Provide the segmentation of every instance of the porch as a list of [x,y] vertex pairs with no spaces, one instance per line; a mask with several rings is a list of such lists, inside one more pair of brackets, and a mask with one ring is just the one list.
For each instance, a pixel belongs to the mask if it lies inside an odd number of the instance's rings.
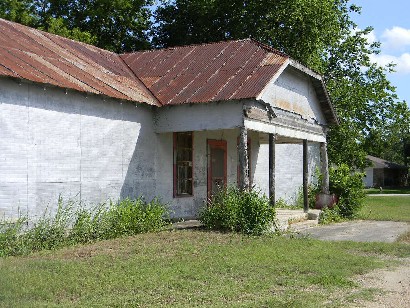
[[[269,110],[265,105],[247,101],[231,102],[175,106],[168,109],[161,109],[156,116],[156,131],[159,136],[161,147],[158,155],[162,166],[158,170],[157,195],[173,197],[167,200],[176,214],[175,217],[195,218],[209,196],[222,186],[237,185],[243,189],[253,186],[269,196],[272,206],[278,198],[277,188],[281,187],[293,192],[303,186],[304,212],[308,212],[308,199],[307,193],[309,181],[318,165],[323,175],[323,191],[328,192],[328,177],[325,128],[311,121],[307,121],[299,116],[277,110]],[[309,147],[314,147],[317,155],[309,155]],[[283,150],[287,144],[292,153]],[[285,176],[278,177],[278,168]],[[286,176],[287,168],[291,176]],[[182,117],[191,121],[182,121]],[[169,181],[172,177],[172,188]],[[293,154],[294,160],[290,159]]]

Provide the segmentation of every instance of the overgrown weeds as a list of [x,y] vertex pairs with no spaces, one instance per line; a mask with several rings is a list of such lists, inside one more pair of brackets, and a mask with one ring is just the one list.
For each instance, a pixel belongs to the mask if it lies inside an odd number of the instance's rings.
[[227,188],[222,189],[210,198],[207,204],[200,214],[200,220],[207,228],[215,230],[240,232],[241,233],[253,235],[259,235],[265,232],[270,228],[274,228],[275,213],[275,209],[271,206],[267,197],[254,189],[248,190],[241,190],[236,187],[232,186]]
[[15,255],[22,255],[41,250],[51,250],[70,245],[89,243],[101,240],[110,239],[147,232],[160,231],[166,224],[168,213],[165,206],[156,198],[147,203],[141,197],[135,200],[125,199],[115,203],[111,201],[91,207],[87,207],[69,200],[65,203],[61,197],[58,200],[57,212],[53,215],[46,210],[44,214],[29,226],[29,217],[21,216],[14,222],[0,222],[0,257]]

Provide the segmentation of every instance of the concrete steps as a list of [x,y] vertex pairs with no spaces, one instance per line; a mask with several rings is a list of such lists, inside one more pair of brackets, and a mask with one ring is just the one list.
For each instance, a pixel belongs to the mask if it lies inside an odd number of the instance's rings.
[[319,217],[320,210],[311,210],[311,208],[307,214],[301,209],[280,209],[282,208],[276,210],[277,220],[277,226],[280,231],[284,232],[285,231],[293,231],[297,232],[303,230],[304,230],[317,225]]

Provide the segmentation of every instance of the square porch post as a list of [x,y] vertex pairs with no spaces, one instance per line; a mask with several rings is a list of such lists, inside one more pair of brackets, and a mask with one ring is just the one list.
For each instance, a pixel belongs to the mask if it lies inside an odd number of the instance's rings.
[[270,204],[275,207],[275,152],[276,136],[270,132],[269,137],[269,196]]
[[305,138],[303,141],[303,194],[304,208],[304,212],[307,213],[309,208],[308,199],[308,142]]
[[323,142],[321,144],[320,142],[320,147],[321,167],[322,181],[321,192],[324,194],[329,194],[329,177],[328,160],[327,147],[327,143]]
[[249,184],[248,159],[248,155],[247,140],[248,142],[247,130],[245,127],[241,127],[240,129],[239,146],[238,144],[239,149],[238,153],[239,157],[239,170],[240,174],[239,181],[239,188],[242,190],[248,190],[249,188]]

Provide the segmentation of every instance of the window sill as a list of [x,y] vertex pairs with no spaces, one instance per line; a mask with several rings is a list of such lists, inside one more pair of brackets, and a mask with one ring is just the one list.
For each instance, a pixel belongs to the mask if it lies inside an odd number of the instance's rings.
[[189,198],[195,196],[193,194],[191,195],[185,194],[187,195],[175,195],[172,197],[176,199],[185,198]]

